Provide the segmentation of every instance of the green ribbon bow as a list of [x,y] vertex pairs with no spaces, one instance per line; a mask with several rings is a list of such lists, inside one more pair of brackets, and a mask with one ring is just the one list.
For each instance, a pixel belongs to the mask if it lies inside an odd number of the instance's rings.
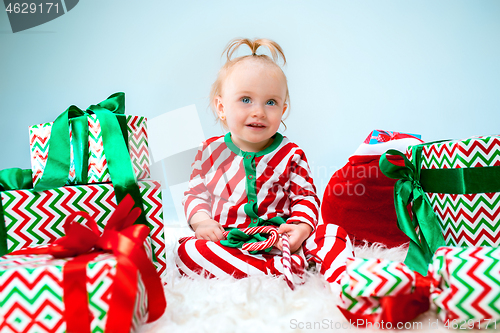
[[96,105],[92,105],[84,111],[73,105],[56,118],[52,126],[49,146],[48,157],[41,180],[33,187],[37,191],[61,187],[65,185],[70,171],[70,151],[69,124],[71,120],[73,135],[73,145],[75,170],[77,177],[77,183],[87,184],[88,152],[88,124],[87,115],[95,114],[100,123],[103,146],[106,156],[107,164],[118,204],[129,193],[134,200],[135,205],[143,211],[136,223],[147,224],[143,210],[142,201],[127,146],[127,128],[125,116],[125,93],[119,92],[110,96],[104,101]]
[[[259,233],[253,235],[249,235],[240,230],[236,228],[225,228],[230,231],[225,240],[221,240],[220,243],[225,246],[229,247],[240,248],[246,243],[251,243],[263,241],[267,239],[267,237],[263,236]],[[244,206],[244,210],[251,219],[251,222],[248,227],[265,226],[271,225],[278,226],[284,223],[286,223],[286,219],[280,216],[274,217],[268,220],[264,220],[258,216],[257,211],[258,211],[256,199],[252,202],[253,203],[249,202]],[[270,246],[263,251],[267,252],[271,251],[273,246]],[[250,251],[250,253],[254,254],[260,251]],[[254,186],[251,190],[255,191]],[[253,196],[256,198],[256,195]]]
[[[225,246],[229,247],[240,248],[246,243],[251,243],[263,241],[267,239],[267,237],[263,236],[259,233],[253,235],[249,235],[238,229],[230,228],[225,229],[230,231],[225,240],[221,240],[220,243]],[[274,217],[268,220],[264,220],[258,216],[257,211],[258,210],[256,200],[252,203],[248,203],[244,205],[244,210],[251,219],[252,221],[248,227],[265,226],[273,225],[278,226],[284,223],[286,223],[286,219],[280,216]],[[262,251],[270,252],[273,246],[271,246]],[[260,251],[250,251],[251,254],[254,254]]]
[[[246,243],[253,243],[267,240],[267,237],[263,236],[259,233],[254,235],[249,235],[238,229],[231,229],[228,234],[225,240],[221,240],[220,243],[225,246],[230,247],[236,248],[240,248]],[[270,252],[272,248],[272,245],[263,251]],[[260,251],[250,251],[250,253],[254,254]]]
[[[440,247],[446,245],[437,218],[430,204],[420,183],[420,168],[419,163],[412,164],[402,153],[396,150],[389,150],[381,156],[379,163],[381,171],[389,178],[398,179],[394,188],[394,201],[397,217],[398,226],[410,239],[410,244],[405,263],[409,268],[425,276],[427,275],[429,264],[435,251]],[[388,161],[386,154],[401,156],[404,160],[405,166],[397,166]],[[408,211],[408,204],[411,204],[413,221]]]
[[[436,169],[421,169],[422,149],[426,146],[441,143],[447,144],[451,140],[442,140],[422,144],[411,147],[413,154],[413,165],[401,152],[391,149],[380,157],[380,170],[388,177],[400,180],[395,185],[394,194],[396,211],[398,218],[398,226],[410,239],[410,247],[405,262],[409,267],[425,276],[430,259],[437,248],[445,244],[439,222],[424,192],[462,195],[467,194],[500,192],[500,166]],[[405,167],[392,165],[387,159],[386,154],[402,156],[405,162]],[[412,209],[415,219],[411,220],[406,207],[412,202]],[[414,230],[419,227],[419,234]]]
[[11,190],[28,189],[32,189],[32,169],[27,169],[12,168],[8,169],[0,170],[0,191]]
[[10,168],[8,169],[0,170],[0,257],[8,252],[7,245],[7,237],[2,200],[1,195],[1,191],[12,190],[28,189],[32,188],[32,176],[31,169]]

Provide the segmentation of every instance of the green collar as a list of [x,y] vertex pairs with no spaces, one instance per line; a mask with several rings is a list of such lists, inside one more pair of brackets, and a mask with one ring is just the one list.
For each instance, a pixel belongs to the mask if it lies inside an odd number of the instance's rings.
[[[249,153],[257,157],[259,157],[267,154],[270,153],[276,149],[281,143],[283,139],[283,137],[280,133],[276,132],[277,133],[273,136],[274,140],[271,145],[261,151],[257,152],[255,152]],[[229,131],[224,137],[224,141],[230,150],[236,154],[240,156],[242,156],[248,153],[248,152],[243,151],[233,143],[231,138],[231,134]]]

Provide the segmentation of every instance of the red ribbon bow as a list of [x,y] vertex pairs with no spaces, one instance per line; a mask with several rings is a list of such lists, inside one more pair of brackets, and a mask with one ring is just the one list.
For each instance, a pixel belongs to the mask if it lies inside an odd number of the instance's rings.
[[407,138],[411,138],[415,139],[416,137],[415,136],[403,133],[397,132],[379,131],[378,137],[375,139],[379,142],[386,142],[394,140],[402,139]]
[[[66,332],[90,332],[92,316],[88,307],[88,299],[86,287],[86,268],[88,263],[102,253],[113,253],[116,257],[117,262],[116,275],[113,281],[108,317],[105,328],[105,332],[130,332],[138,285],[138,270],[146,288],[148,304],[148,322],[156,321],[163,313],[166,307],[166,302],[161,281],[153,264],[146,254],[143,244],[150,232],[148,227],[142,224],[132,225],[141,213],[140,208],[133,208],[134,202],[131,196],[127,195],[120,203],[108,221],[101,235],[94,219],[87,212],[74,212],[66,218],[64,228],[66,235],[44,248],[28,248],[13,252],[10,255],[33,254],[49,254],[56,258],[75,257],[63,266],[63,283],[65,311],[65,317],[67,325]],[[85,218],[89,227],[83,226],[74,220],[78,215]]]
[[413,135],[404,133],[396,132],[385,131],[379,130],[375,130],[378,132],[377,135],[373,135],[374,130],[364,141],[365,144],[369,144],[372,139],[374,139],[379,142],[387,142],[389,141],[402,139],[409,138],[421,140]]

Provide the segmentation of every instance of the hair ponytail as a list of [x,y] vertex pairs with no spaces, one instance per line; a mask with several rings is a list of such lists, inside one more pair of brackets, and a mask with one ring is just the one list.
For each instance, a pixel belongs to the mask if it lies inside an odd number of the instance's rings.
[[242,45],[247,45],[250,49],[252,53],[250,56],[261,57],[268,57],[265,55],[257,55],[257,51],[259,47],[264,46],[268,48],[271,54],[273,61],[277,64],[280,57],[283,59],[283,65],[287,64],[286,63],[286,59],[283,51],[281,47],[275,42],[271,40],[267,39],[260,39],[250,40],[245,38],[233,39],[235,40],[230,41],[226,48],[222,53],[223,56],[225,52],[226,54],[228,62],[233,61],[231,58],[234,52]]

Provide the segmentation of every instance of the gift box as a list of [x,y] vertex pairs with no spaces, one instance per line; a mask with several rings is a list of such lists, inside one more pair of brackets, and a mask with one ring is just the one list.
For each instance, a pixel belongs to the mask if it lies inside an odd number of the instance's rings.
[[[94,219],[86,212],[72,212],[64,221],[65,235],[48,245],[22,249],[0,258],[0,331],[19,332],[124,332],[134,332],[142,322],[153,322],[162,315],[166,307],[166,303],[160,279],[143,246],[150,232],[147,226],[140,224],[133,224],[141,214],[140,208],[134,206],[134,201],[129,194],[122,200],[108,220],[104,229],[100,231]],[[84,224],[78,222],[83,216]]]
[[[425,278],[402,263],[387,260],[354,258],[348,259],[346,273],[343,277],[340,309],[348,319],[359,324],[386,323],[385,328],[390,328],[387,323],[403,323],[414,319],[420,314],[428,310],[431,302],[435,305],[439,317],[446,328],[500,328],[497,323],[500,319],[500,248],[488,247],[441,247],[436,252],[428,268],[429,272]],[[394,326],[391,328],[403,328]]]
[[[362,319],[359,323],[363,324],[387,321],[391,316],[386,314],[384,304],[387,300],[394,299],[399,296],[406,296],[415,291],[416,283],[415,273],[403,264],[404,263],[373,258],[367,259],[355,257],[357,258],[347,258],[346,270],[341,280],[341,303],[338,307],[346,317],[354,322],[358,322],[358,319]],[[429,307],[428,302],[428,294],[421,299],[422,307],[421,312],[427,311]],[[396,318],[395,322],[412,320],[417,315],[413,312],[412,315],[401,318]],[[399,308],[394,311],[397,315],[399,310],[403,316],[407,316],[403,310],[402,301]]]
[[432,143],[411,147],[407,154],[420,168],[420,183],[438,219],[446,245],[451,246],[500,246],[500,136],[486,136],[459,140]]
[[[94,113],[70,119],[70,169],[66,184],[69,185],[108,182],[112,181],[108,167],[108,162],[106,158],[106,150],[103,144],[100,121]],[[148,148],[147,121],[145,117],[119,114],[115,116],[122,119],[126,126],[126,131],[123,130],[136,179],[144,179],[150,176],[149,166],[150,162]],[[47,163],[53,122],[29,126],[30,147],[33,183],[35,187],[40,182]],[[82,137],[74,135],[76,124],[81,122],[83,117],[88,127],[88,133],[82,142]],[[84,155],[76,158],[75,151],[80,151],[81,144],[89,146]],[[79,166],[81,164],[85,166],[86,170]],[[77,131],[81,132],[80,123]]]
[[[51,243],[64,235],[63,223],[66,216],[75,211],[87,211],[96,221],[101,231],[117,205],[112,183],[105,184],[97,184],[68,186],[42,191],[37,191],[30,189],[5,191],[1,192],[0,196],[3,207],[3,219],[0,215],[0,237],[2,254],[29,247]],[[138,181],[146,221],[151,230],[151,237],[156,266],[159,273],[164,276],[166,269],[166,257],[161,192],[161,184],[156,181]]]
[[434,286],[431,291],[431,300],[437,307],[438,315],[443,322],[451,324],[453,328],[460,328],[464,322],[470,328],[470,323],[474,321],[474,327],[486,328],[489,323],[489,328],[500,329],[500,248],[486,247],[471,247],[467,248],[453,247],[442,247],[436,253],[429,269],[431,278]]
[[[427,265],[439,246],[500,246],[500,139],[499,135],[486,137],[475,137],[464,140],[450,140],[427,143],[409,147],[406,156],[398,151],[390,150],[380,158],[380,170],[388,177],[398,179],[394,188],[394,199],[399,228],[410,238],[410,247],[405,262],[410,268],[423,274],[427,273]],[[386,155],[398,155],[404,159],[404,165],[395,165],[388,160]]]
[[[17,332],[66,332],[65,307],[63,296],[63,267],[70,259],[55,259],[49,255],[24,255],[14,256],[6,255],[0,259],[0,331]],[[104,332],[110,306],[113,281],[116,274],[117,261],[113,254],[102,254],[87,264],[86,272],[89,280],[86,285],[89,309],[92,316],[90,332]],[[138,278],[138,291],[134,306],[131,332],[135,331],[145,320],[147,313],[147,302],[144,284],[141,278]]]

